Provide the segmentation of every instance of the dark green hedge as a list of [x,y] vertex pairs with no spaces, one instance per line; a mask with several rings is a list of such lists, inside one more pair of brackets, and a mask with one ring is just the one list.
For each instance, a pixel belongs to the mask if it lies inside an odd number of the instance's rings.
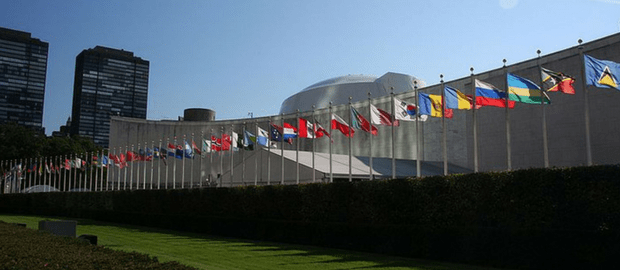
[[534,169],[515,171],[429,177],[418,179],[325,184],[311,184],[295,186],[257,186],[184,190],[148,190],[93,193],[63,193],[11,194],[0,196],[0,212],[11,213],[68,216],[144,225],[254,239],[319,245],[407,256],[522,268],[571,268],[601,266],[615,263],[620,254],[620,165],[555,169]]

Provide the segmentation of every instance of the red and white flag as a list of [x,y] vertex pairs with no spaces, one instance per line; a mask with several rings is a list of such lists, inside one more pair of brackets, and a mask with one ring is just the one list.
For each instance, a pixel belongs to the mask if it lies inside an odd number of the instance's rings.
[[371,109],[371,120],[373,124],[391,126],[399,126],[399,121],[397,120],[392,121],[394,119],[391,114],[390,114],[383,110],[378,108],[371,104],[370,103]]
[[337,115],[332,113],[331,118],[331,125],[332,129],[336,129],[341,131],[346,137],[353,137],[354,135],[354,131],[342,118]]
[[315,137],[314,125],[310,122],[303,118],[298,118],[299,136],[301,138],[315,138],[316,136]]

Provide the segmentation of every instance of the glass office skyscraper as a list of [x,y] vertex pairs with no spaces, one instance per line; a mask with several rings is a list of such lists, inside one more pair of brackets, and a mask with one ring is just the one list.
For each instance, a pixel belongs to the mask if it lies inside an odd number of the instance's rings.
[[44,132],[42,124],[48,52],[49,44],[38,39],[32,38],[30,33],[18,31],[0,27],[0,123],[3,124],[13,122],[23,126],[29,127],[42,133]]
[[149,62],[135,56],[132,52],[97,46],[95,48],[82,51],[76,58],[76,64],[72,113],[71,133],[91,138],[98,145],[107,147],[108,143],[110,122],[110,116],[115,115],[119,116],[146,119],[148,88]]

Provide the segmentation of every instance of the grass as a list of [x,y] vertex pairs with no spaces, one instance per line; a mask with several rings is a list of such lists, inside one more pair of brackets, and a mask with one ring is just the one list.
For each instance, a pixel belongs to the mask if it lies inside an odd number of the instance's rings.
[[[225,238],[207,235],[167,231],[150,228],[98,222],[90,220],[78,219],[77,235],[88,234],[97,235],[99,245],[115,250],[143,253],[155,257],[161,262],[176,261],[182,264],[202,269],[381,269],[459,269],[472,270],[493,269],[484,267],[396,257],[334,249],[266,242]],[[28,228],[37,229],[39,220],[56,220],[61,218],[30,216],[0,215],[0,220],[9,223],[26,223]]]

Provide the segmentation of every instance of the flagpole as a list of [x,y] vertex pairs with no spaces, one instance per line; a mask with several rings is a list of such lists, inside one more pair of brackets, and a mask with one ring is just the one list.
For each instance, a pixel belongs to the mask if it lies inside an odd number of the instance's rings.
[[[420,129],[419,125],[420,126],[419,122],[420,122],[419,112],[418,95],[418,91],[417,80],[414,80],[414,90],[415,100],[414,98],[416,108],[415,111],[416,133],[416,177],[421,177],[421,160]],[[392,103],[395,103],[394,98],[392,98]],[[394,116],[395,118],[395,113]]]
[[[299,155],[300,139],[298,134],[297,133],[296,144],[296,184],[299,184],[300,182],[299,169]],[[296,117],[297,127],[298,133],[300,128],[299,123],[299,109],[297,109]]]
[[352,182],[352,145],[351,132],[353,127],[352,124],[352,103],[351,105],[352,98],[353,97],[349,96],[349,103],[348,101],[349,109],[349,120],[348,139],[348,143],[349,173],[349,182]]
[[316,182],[316,178],[315,159],[315,141],[317,137],[316,134],[316,122],[314,114],[315,112],[315,107],[317,107],[313,103],[312,107],[312,111],[311,114],[313,134],[312,143],[312,182],[314,183]]
[[195,158],[194,147],[195,143],[194,138],[194,134],[192,131],[191,136],[192,136],[191,139],[192,143],[190,147],[191,153],[192,153],[191,158],[192,158],[191,162],[190,171],[190,189],[193,188],[193,177]]
[[[29,186],[33,186],[33,180],[32,182],[33,178],[33,173],[31,169],[29,176]],[[33,158],[30,158],[30,163],[29,161],[30,167],[34,169],[33,162]]]
[[161,184],[161,167],[162,159],[164,158],[162,154],[162,140],[160,137],[159,142],[158,148],[159,154],[158,152],[159,157],[158,166],[158,173],[157,184],[157,188],[159,191]]
[[234,137],[233,139],[234,130],[233,132],[234,125],[231,125],[230,136],[230,144],[229,148],[230,152],[230,187],[233,187],[233,183],[234,179],[233,180],[234,170],[234,156],[233,158],[234,152],[234,146],[233,148],[234,142],[233,143]]
[[214,145],[213,139],[214,135],[213,128],[211,128],[210,133],[209,139],[210,143],[208,146],[210,148],[209,155],[208,177],[209,181],[209,185],[213,184],[212,183],[211,181],[213,180],[211,177],[212,170],[213,164],[213,156],[214,148],[213,143]]
[[[123,166],[123,163],[125,163],[124,169],[123,180],[123,190],[127,190],[127,173],[129,169],[125,168],[128,166],[127,157],[126,155],[124,162],[123,159],[122,161],[121,159],[121,166]],[[129,150],[128,145],[126,145],[125,150],[125,154],[127,154],[128,150]],[[122,154],[122,153],[123,152],[119,153]],[[119,158],[120,160],[120,157]]]
[[[95,191],[93,188],[94,181],[93,181],[95,177],[92,176],[97,174],[95,172],[97,168],[97,165],[93,171],[93,164],[94,158],[93,160],[93,155],[94,153],[96,157],[96,152],[91,152],[91,154],[86,158],[90,157],[90,191]],[[95,188],[96,190],[96,186],[95,184]]]
[[[70,186],[70,177],[69,170],[66,165],[69,160],[69,156],[71,155],[65,155],[65,160],[64,165],[65,163],[64,169],[65,169],[64,190],[66,193],[68,190],[68,186]],[[69,163],[69,167],[70,169],[70,161]],[[35,175],[36,177],[36,174]]]
[[182,163],[182,176],[181,189],[184,189],[185,175],[185,162],[186,158],[185,156],[186,148],[185,150],[186,144],[186,134],[184,134],[183,137],[183,145],[181,153]]
[[540,80],[541,94],[541,100],[542,122],[543,144],[543,150],[544,168],[548,168],[549,166],[548,140],[547,131],[546,115],[545,102],[544,102],[546,94],[544,87],[542,73],[542,68],[540,62],[540,56],[541,50],[537,50],[538,57],[537,60],[537,64],[539,71]]
[[[169,165],[168,167],[166,162],[166,174],[165,185],[165,189],[168,189],[169,176]],[[170,149],[169,150],[170,141],[168,136],[166,139],[166,150],[167,148],[166,155],[166,159],[170,158],[169,157]],[[174,156],[173,154],[173,158],[174,160]],[[173,151],[175,150],[173,149],[172,149]]]
[[[153,188],[154,166],[154,140],[152,140],[151,147],[152,154],[151,159],[151,165],[150,182],[150,187],[151,191]],[[147,158],[148,156],[148,151],[147,153]]]
[[[243,187],[244,186],[246,186],[245,179],[245,155],[246,149],[245,145],[246,131],[246,123],[244,120],[243,125],[242,132],[243,136],[242,143],[240,151],[243,151],[241,152],[242,168],[242,176],[241,178]],[[248,146],[249,148],[249,144],[248,142]]]
[[[79,183],[79,191],[82,192],[86,187],[85,174],[83,171],[81,174],[81,180]],[[84,169],[85,171],[84,165],[83,163],[86,158],[85,155],[83,159],[80,159],[80,169]],[[47,181],[48,179],[47,175],[45,173],[44,175],[44,181]],[[46,165],[47,163],[47,159],[45,159],[46,161]],[[85,152],[86,155],[89,153]],[[82,187],[83,185],[83,189]]]
[[280,117],[281,123],[282,133],[280,134],[281,156],[281,184],[284,185],[284,115],[285,114],[281,113],[281,119]]
[[511,146],[510,127],[510,123],[509,100],[509,92],[507,78],[507,74],[506,59],[503,59],[504,82],[505,96],[506,94],[505,101],[505,110],[506,132],[506,136],[507,158],[507,170],[512,170],[511,157]]
[[[260,149],[259,150],[259,145],[258,140],[260,134],[258,132],[258,121],[254,119],[254,123],[256,128],[256,141],[254,147],[255,170],[254,175],[255,175],[254,180],[254,185],[256,186],[258,183],[258,155],[259,151],[260,150],[261,156],[261,170],[262,168],[262,149]],[[262,178],[262,173],[261,176]]]
[[[330,179],[330,183],[333,183],[333,161],[332,156],[333,148],[332,144],[333,144],[330,137],[329,152],[329,170],[330,176],[329,174]],[[330,128],[330,136],[332,136],[333,132],[333,126],[332,122],[333,116],[332,102],[330,100],[329,105],[329,116],[330,120],[329,124]]]
[[583,88],[584,114],[585,121],[586,157],[587,165],[589,166],[593,165],[591,148],[590,131],[590,120],[589,111],[588,90],[586,80],[585,67],[583,50],[583,46],[581,45],[582,41],[580,38],[578,41],[579,45],[578,47],[580,60],[581,64],[582,88]]
[[223,184],[223,160],[224,148],[223,150],[224,142],[224,127],[223,124],[220,128],[220,151],[218,152],[220,159],[219,178],[219,184],[221,188]]
[[210,148],[209,155],[209,160],[208,173],[209,185],[213,184],[212,183],[211,181],[213,180],[211,177],[212,170],[213,164],[213,156],[214,148],[213,143],[214,145],[213,139],[214,135],[213,128],[211,128],[210,131],[209,142],[211,143],[207,146]]
[[[396,169],[395,148],[395,132],[393,124],[391,127],[391,134],[392,158],[391,162],[392,164],[392,179],[396,179]],[[391,105],[391,114],[395,116],[395,111],[394,94],[393,87],[390,87],[391,93],[390,91],[391,100],[392,98]],[[372,127],[371,130],[372,132]]]
[[[77,164],[76,160],[77,158],[77,153],[74,153],[73,156],[73,165],[74,163],[73,169],[73,173],[74,173],[72,189],[75,189],[77,186],[79,189],[79,181],[77,175]],[[41,160],[42,162],[42,159]]]
[[479,171],[478,148],[477,131],[478,131],[477,121],[477,117],[476,110],[477,112],[476,97],[476,90],[474,72],[474,68],[470,67],[471,77],[472,101],[473,106],[472,110],[473,126],[473,140],[474,140],[473,144],[474,150],[474,172],[478,172]]
[[[368,104],[369,114],[371,135],[369,137],[369,148],[370,146],[369,153],[369,180],[373,181],[373,157],[372,148],[373,144],[372,143],[373,139],[372,132],[372,122],[371,93],[370,91],[367,92],[368,98]],[[392,121],[392,126],[394,123],[395,119],[391,119]],[[394,114],[392,114],[393,118]]]
[[147,165],[146,163],[148,156],[148,146],[147,148],[148,142],[146,141],[145,140],[143,153],[144,153],[142,162],[143,174],[143,190],[146,190],[147,168],[146,170]]
[[443,130],[442,134],[443,166],[443,171],[444,175],[448,175],[448,168],[447,147],[447,134],[445,116],[445,106],[446,108],[445,99],[445,88],[443,78],[443,74],[440,74],[441,92],[441,100],[442,122],[442,130]]
[[[136,189],[140,189],[140,162],[141,160],[144,155],[142,155],[140,154],[140,150],[142,150],[142,154],[144,154],[144,149],[143,151],[141,147],[140,149],[140,143],[138,143],[138,147],[136,148],[138,151],[138,159],[139,160],[135,160],[136,157],[134,155],[134,159],[133,162],[137,162],[136,161],[139,163],[136,166]],[[132,174],[131,174],[133,177],[133,168],[132,169]],[[141,166],[144,167],[144,164]],[[132,181],[131,181],[132,183],[134,182]]]
[[205,142],[204,135],[204,131],[201,127],[201,137],[200,142],[201,152],[200,156],[199,175],[199,186],[202,187],[202,183],[203,183],[202,179],[203,175],[203,158],[204,160],[203,154],[206,155],[206,153],[207,149],[204,148]]

